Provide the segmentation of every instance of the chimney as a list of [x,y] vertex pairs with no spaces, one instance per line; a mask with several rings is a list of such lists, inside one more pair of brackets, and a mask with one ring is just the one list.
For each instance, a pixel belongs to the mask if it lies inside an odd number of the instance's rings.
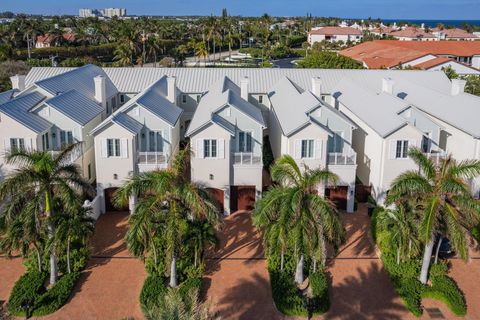
[[176,80],[175,76],[168,76],[167,79],[167,99],[174,104],[176,103]]
[[313,77],[312,80],[312,86],[311,91],[316,97],[321,98],[321,94],[322,92],[321,88],[322,84],[322,79],[319,77]]
[[13,89],[18,89],[16,90],[23,91],[25,88],[25,80],[26,76],[24,75],[18,75],[17,73],[17,75],[10,77]]
[[393,94],[394,80],[393,80],[390,78],[383,78],[382,81],[382,92],[390,94]]
[[106,107],[106,86],[105,79],[102,75],[98,75],[94,77],[95,93],[95,98],[99,104],[100,103],[103,107]]
[[249,91],[248,90],[249,83],[249,79],[246,75],[245,77],[241,79],[241,86],[240,84],[241,92],[241,96],[244,100],[248,101],[248,95]]
[[457,95],[464,92],[466,81],[465,80],[457,79],[452,79],[451,82],[452,83],[451,92],[452,95]]

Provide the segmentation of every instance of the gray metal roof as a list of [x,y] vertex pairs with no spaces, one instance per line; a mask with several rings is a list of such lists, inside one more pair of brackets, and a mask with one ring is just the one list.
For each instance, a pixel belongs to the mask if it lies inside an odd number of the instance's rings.
[[138,134],[142,129],[143,125],[126,114],[122,112],[120,112],[115,114],[112,118],[112,122],[117,124],[121,126],[129,131],[134,134]]
[[73,68],[69,70],[65,69],[66,72],[56,74],[46,78],[35,80],[33,84],[45,90],[53,95],[57,95],[61,93],[66,92],[72,89],[76,90],[88,98],[93,100],[95,96],[95,89],[94,78],[99,75],[104,76],[105,77],[106,91],[106,96],[110,97],[116,94],[118,91],[115,86],[102,68],[94,65],[87,65],[77,68]]
[[334,90],[333,96],[355,115],[364,122],[381,136],[385,137],[407,124],[407,121],[398,115],[399,112],[409,106],[409,104],[386,93],[381,92],[377,93],[367,88],[362,84],[352,80],[344,79]]
[[[217,112],[226,105],[232,106],[261,125],[261,126],[265,126],[264,120],[260,109],[240,97],[240,88],[236,85],[227,77],[223,77],[211,86],[207,93],[202,98],[193,117],[186,134],[189,135],[200,128],[211,122]],[[220,123],[217,119],[216,123]]]
[[33,92],[14,99],[4,104],[0,105],[0,111],[23,125],[28,128],[37,133],[41,133],[50,128],[52,124],[34,113],[30,112],[31,109],[39,104],[45,97],[37,92]]
[[0,93],[0,105],[4,103],[9,101],[14,98],[14,94],[18,92],[19,91],[15,89],[11,89]]
[[[381,79],[386,77],[395,78],[400,78],[418,85],[425,86],[444,92],[450,92],[450,83],[442,71],[394,70],[359,70],[337,69],[267,69],[245,68],[144,68],[104,68],[105,72],[120,92],[135,93],[140,92],[165,75],[172,75],[177,77],[177,86],[181,92],[196,93],[205,92],[220,79],[227,77],[238,85],[246,75],[249,79],[249,91],[255,93],[266,93],[282,78],[286,76],[305,90],[311,90],[311,77],[320,77],[322,81],[322,89],[324,93],[330,94],[335,86],[344,78],[349,78],[357,80],[369,86],[375,87],[381,85]],[[26,78],[27,87],[37,81],[72,70],[72,68],[35,67],[30,70]]]
[[71,90],[46,100],[47,104],[65,115],[81,125],[85,125],[97,116],[102,113],[103,109],[102,107],[92,100],[87,98],[76,90]]

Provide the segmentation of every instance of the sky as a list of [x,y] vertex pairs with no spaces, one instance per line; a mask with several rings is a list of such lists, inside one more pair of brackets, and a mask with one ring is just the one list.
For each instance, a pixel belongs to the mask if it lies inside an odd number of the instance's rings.
[[409,19],[480,20],[480,0],[223,0],[87,0],[0,0],[0,11],[23,12],[37,14],[78,14],[78,8],[91,8],[120,7],[126,8],[128,14],[137,15],[201,15],[220,14],[222,8],[226,8],[231,15],[258,16],[264,13],[274,16],[302,16],[310,13],[315,16],[332,16],[346,18],[365,18],[369,17],[387,19]]

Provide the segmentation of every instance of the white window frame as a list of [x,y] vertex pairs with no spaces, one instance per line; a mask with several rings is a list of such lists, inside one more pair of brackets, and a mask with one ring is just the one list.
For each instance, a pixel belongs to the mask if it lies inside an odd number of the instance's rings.
[[11,138],[9,139],[10,143],[10,149],[12,150],[16,149],[17,150],[25,150],[25,139],[23,138]]
[[49,132],[45,132],[47,133],[42,134],[42,150],[45,151],[50,150],[50,145],[51,145],[50,141]]
[[[301,159],[314,159],[315,157],[315,140],[313,139],[302,139],[301,142],[300,149],[301,147],[300,154]],[[304,142],[305,144],[306,149],[304,150]]]
[[[120,158],[122,153],[121,150],[121,142],[119,138],[107,138],[106,144],[107,148],[107,157],[110,158]],[[111,143],[112,148],[110,151],[110,141]],[[117,143],[118,141],[118,145]]]
[[[60,130],[59,135],[60,142],[60,146],[62,147],[66,145],[70,145],[74,143],[75,141],[73,134],[73,130]],[[62,141],[62,135],[64,135],[65,141]]]
[[[254,147],[253,131],[238,131],[238,137],[237,148],[238,152],[249,153],[253,153]],[[250,146],[251,150],[249,152],[247,149],[248,145],[247,140],[248,135],[250,138]],[[241,145],[241,141],[240,137],[242,133],[244,135],[243,142],[243,146]]]
[[[163,130],[149,130],[147,135],[146,136],[146,144],[147,152],[157,152],[161,153],[164,152],[164,137]],[[151,150],[151,133],[154,133],[154,148],[152,148],[156,150]],[[158,133],[160,137],[160,144],[161,148],[162,149],[158,150],[157,145],[159,141],[158,140]]]
[[409,140],[396,140],[395,159],[407,159],[408,157]]
[[263,104],[263,95],[259,95],[259,99],[258,100],[259,104]]
[[[432,132],[430,131],[427,132],[426,131],[422,137],[421,146],[421,150],[426,153],[430,153],[432,148],[432,139],[431,141]],[[425,151],[425,147],[424,143],[426,142],[427,143],[426,147],[427,147]]]
[[[203,139],[203,158],[208,159],[217,159],[218,157],[218,140],[216,139]],[[215,147],[213,146],[215,143]],[[215,155],[212,154],[216,153],[215,154]],[[207,144],[208,142],[208,146]]]

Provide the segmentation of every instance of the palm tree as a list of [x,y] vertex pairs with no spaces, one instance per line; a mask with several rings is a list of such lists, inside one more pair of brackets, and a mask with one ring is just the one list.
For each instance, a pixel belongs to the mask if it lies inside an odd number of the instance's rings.
[[320,256],[322,266],[325,266],[326,256],[326,248],[327,242],[336,248],[342,243],[344,231],[340,218],[334,204],[317,193],[318,187],[323,183],[336,183],[338,177],[327,170],[304,168],[303,172],[291,156],[286,155],[281,158],[271,167],[272,180],[280,185],[271,189],[256,205],[253,215],[253,220],[255,225],[267,231],[267,235],[272,236],[273,240],[267,240],[270,244],[279,242],[282,252],[287,242],[293,247],[294,255],[298,261],[295,274],[295,281],[298,285],[304,281],[304,261],[305,255],[312,255],[314,262],[314,266],[316,270],[316,260]]
[[[84,193],[92,193],[92,188],[85,179],[81,176],[79,168],[77,165],[70,163],[71,155],[78,147],[77,143],[64,148],[58,155],[53,155],[48,151],[32,151],[20,149],[13,150],[5,156],[5,162],[17,168],[12,175],[8,176],[0,185],[0,200],[6,203],[18,201],[19,197],[24,200],[24,194],[29,194],[34,195],[30,201],[32,206],[37,206],[43,210],[40,218],[46,219],[48,237],[53,239],[55,232],[55,226],[52,218],[55,214],[53,203],[54,197],[57,197],[61,202],[63,208],[68,211],[73,210],[81,203],[81,198]],[[50,284],[55,284],[57,279],[57,259],[54,246],[50,248]]]
[[194,221],[190,223],[188,231],[186,237],[186,241],[192,248],[194,252],[194,266],[197,267],[199,260],[203,262],[203,255],[202,255],[207,245],[218,246],[219,241],[216,235],[215,228],[209,223],[205,221]]
[[211,317],[208,304],[199,302],[198,290],[194,289],[190,289],[185,295],[182,296],[180,289],[168,288],[166,294],[160,298],[158,305],[147,311],[146,318],[148,320],[162,320],[166,319],[187,320],[206,320],[211,319]]
[[205,43],[203,42],[198,42],[196,45],[195,51],[195,55],[198,59],[203,58],[206,66],[206,57],[208,56],[208,52],[205,46]]
[[[54,244],[59,248],[66,245],[66,250],[67,272],[71,274],[71,263],[70,258],[71,244],[74,242],[78,242],[84,246],[87,242],[88,238],[93,234],[95,227],[95,220],[89,216],[91,210],[78,206],[74,211],[66,212],[62,212],[53,217],[56,221],[56,228],[55,235],[52,242]],[[61,207],[58,210],[60,213]]]
[[127,203],[130,196],[134,195],[139,198],[138,205],[132,215],[137,215],[139,210],[145,210],[148,215],[160,215],[163,227],[162,238],[166,245],[166,258],[170,265],[170,287],[177,287],[176,263],[185,239],[182,226],[187,223],[199,220],[206,220],[214,225],[218,225],[219,214],[218,210],[207,190],[187,180],[185,172],[189,159],[189,147],[178,153],[173,162],[172,167],[166,170],[148,172],[135,176],[126,182],[115,194],[116,203],[123,205]]
[[421,212],[420,233],[420,239],[425,245],[421,273],[419,278],[423,285],[427,283],[429,268],[436,236],[447,236],[451,241],[452,245],[463,259],[468,259],[467,235],[471,234],[472,228],[480,222],[480,203],[473,198],[468,181],[480,176],[480,160],[466,160],[458,162],[450,156],[436,164],[418,149],[410,149],[409,154],[410,158],[418,165],[419,169],[405,172],[398,176],[393,182],[387,198],[387,204],[397,203],[407,198],[415,199]]

